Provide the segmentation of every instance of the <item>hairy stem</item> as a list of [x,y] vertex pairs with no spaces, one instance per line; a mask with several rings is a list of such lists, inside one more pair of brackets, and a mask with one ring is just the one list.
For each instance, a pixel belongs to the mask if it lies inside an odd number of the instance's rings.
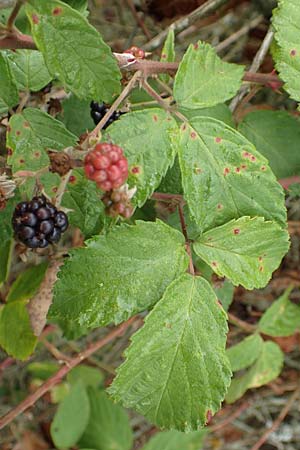
[[15,5],[7,21],[6,27],[8,32],[12,32],[14,28],[14,24],[18,14],[23,4],[23,1],[21,0],[17,0]]

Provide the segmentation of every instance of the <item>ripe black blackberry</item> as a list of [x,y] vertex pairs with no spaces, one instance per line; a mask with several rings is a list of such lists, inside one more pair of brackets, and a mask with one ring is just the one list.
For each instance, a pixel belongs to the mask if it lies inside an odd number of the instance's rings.
[[[108,111],[110,107],[109,105],[102,103],[98,103],[94,101],[93,100],[90,104],[91,112],[91,116],[95,124],[96,125],[97,125]],[[115,111],[111,116],[103,127],[103,129],[105,129],[112,123],[116,120],[118,120],[122,114],[125,114],[125,112],[119,111]]]
[[58,242],[62,234],[68,227],[68,219],[65,213],[57,210],[57,208],[48,201],[44,195],[35,197],[29,202],[22,202],[17,205],[13,214],[12,223],[16,238],[30,248],[45,248],[51,243]]

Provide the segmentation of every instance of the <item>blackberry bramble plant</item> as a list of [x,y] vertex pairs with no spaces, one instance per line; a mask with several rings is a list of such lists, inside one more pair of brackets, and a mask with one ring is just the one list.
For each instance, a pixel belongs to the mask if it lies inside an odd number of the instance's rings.
[[[47,385],[49,389],[84,359],[130,327],[135,329],[121,365],[107,392],[112,400],[143,415],[158,428],[190,432],[205,426],[220,408],[223,400],[234,401],[248,389],[267,383],[279,375],[282,365],[282,352],[276,343],[261,338],[260,333],[270,334],[268,316],[239,347],[226,351],[227,312],[235,285],[250,290],[265,287],[289,249],[284,191],[277,179],[290,176],[295,155],[287,149],[285,164],[279,165],[275,155],[279,147],[276,132],[280,123],[285,122],[293,138],[299,138],[299,123],[286,112],[256,111],[235,123],[227,104],[253,85],[271,88],[283,86],[294,100],[300,101],[299,67],[300,37],[292,1],[281,0],[272,20],[272,32],[275,36],[273,56],[279,75],[248,72],[244,66],[223,61],[209,42],[191,42],[182,57],[175,55],[176,27],[163,34],[164,42],[160,60],[136,47],[115,54],[87,19],[86,1],[17,0],[0,28],[0,105],[1,123],[6,135],[5,150],[1,149],[1,177],[16,190],[0,190],[5,206],[0,212],[2,305],[0,315],[0,344],[9,356],[23,360],[31,355],[46,323],[60,327],[66,339],[77,339],[98,328],[116,325],[102,341],[95,343],[53,375]],[[94,447],[88,437],[94,398],[87,386],[76,384],[70,393],[69,402],[80,397],[83,418],[72,438],[64,440],[58,417],[53,421],[52,436],[59,449],[80,443],[86,447]],[[61,100],[61,114],[47,114],[45,105],[51,96]],[[7,414],[0,423],[2,427],[33,403],[25,400],[18,409]],[[231,297],[226,304],[214,283],[217,277],[230,289]],[[287,21],[293,21],[293,37],[284,32]],[[223,2],[209,0],[205,5],[212,10]],[[232,379],[232,372],[248,369],[242,377]],[[114,408],[103,392],[98,400]],[[134,101],[142,93],[147,95],[148,101]],[[35,394],[35,400],[45,393],[42,386]],[[151,41],[146,48],[151,51],[157,44]],[[262,123],[268,128],[262,140]],[[266,141],[275,143],[272,151]]]

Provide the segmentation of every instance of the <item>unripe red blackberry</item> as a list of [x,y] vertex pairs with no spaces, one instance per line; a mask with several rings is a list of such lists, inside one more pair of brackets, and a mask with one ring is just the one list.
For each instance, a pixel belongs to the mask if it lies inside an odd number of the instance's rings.
[[96,145],[94,149],[87,154],[84,161],[84,167],[87,178],[96,182],[97,186],[104,191],[108,191],[119,188],[120,186],[124,184],[128,177],[128,163],[126,157],[124,156],[122,148],[116,145],[107,143],[101,143]]
[[48,201],[45,196],[40,196],[38,197],[34,197],[30,202],[20,202],[16,207],[12,219],[12,223],[16,238],[25,245],[30,248],[45,248],[51,243],[58,242],[62,233],[68,228],[68,219],[66,215],[63,211],[57,211],[56,207]]

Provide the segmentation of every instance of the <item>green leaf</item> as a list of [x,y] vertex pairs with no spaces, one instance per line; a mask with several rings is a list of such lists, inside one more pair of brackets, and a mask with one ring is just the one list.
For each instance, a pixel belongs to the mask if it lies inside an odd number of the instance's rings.
[[269,167],[266,159],[256,151],[253,145],[245,138],[237,132],[221,122],[211,118],[198,117],[191,120],[191,124],[182,124],[179,136],[173,135],[174,140],[179,147],[179,159],[181,168],[183,187],[192,217],[203,231],[225,223],[231,219],[243,216],[261,216],[267,219],[276,221],[283,226],[286,226],[286,213],[283,190]]
[[240,219],[231,221],[219,227],[210,230],[203,234],[194,244],[194,251],[220,276],[224,276],[231,280],[234,285],[242,285],[247,289],[260,288],[265,286],[268,282],[274,270],[278,268],[283,257],[287,253],[289,246],[289,237],[287,231],[282,229],[273,222],[267,222],[261,217],[252,218],[246,217],[241,217]]
[[172,117],[162,110],[157,108],[151,108],[123,115],[119,120],[114,122],[107,130],[106,135],[115,143],[123,148],[129,163],[129,178],[128,183],[130,187],[137,186],[137,192],[133,199],[140,208],[157,187],[166,173],[168,168],[173,164],[174,158],[174,150],[171,144],[169,133],[173,132],[177,129],[177,125],[175,121]]
[[33,352],[37,342],[37,339],[31,330],[29,316],[26,307],[26,301],[20,300],[22,301],[17,301],[6,304],[0,309],[0,344],[8,354],[20,360],[24,360]]
[[91,408],[90,420],[80,441],[80,447],[88,447],[100,450],[130,450],[133,443],[133,437],[132,432],[126,412],[118,405],[113,404],[104,392],[89,388],[88,391]]
[[116,61],[110,49],[103,41],[100,35],[79,12],[62,2],[55,0],[48,2],[37,0],[29,0],[26,6],[26,11],[31,24],[33,37],[39,50],[43,53],[49,72],[63,83],[66,88],[71,90],[76,96],[82,99],[100,99],[108,103],[120,92],[120,81],[121,75]]
[[160,184],[157,189],[158,192],[164,193],[183,194],[182,182],[181,173],[178,157],[176,156],[174,163],[167,171],[165,176],[162,180]]
[[239,131],[254,144],[257,149],[268,159],[270,166],[277,178],[282,178],[291,176],[300,173],[300,154],[299,150],[300,132],[300,121],[285,111],[255,111],[247,115],[239,125]]
[[88,15],[88,1],[86,0],[63,0],[64,3],[66,3],[74,9],[78,10],[80,13],[86,16]]
[[184,274],[168,287],[163,297],[146,318],[144,326],[133,335],[130,347],[125,352],[126,360],[118,369],[117,376],[109,390],[116,401],[120,401],[126,406],[135,409],[159,427],[174,428],[185,432],[196,430],[207,422],[207,418],[219,409],[229,384],[231,375],[230,365],[225,353],[227,325],[225,312],[220,306],[210,284],[202,278]]
[[291,183],[288,188],[288,192],[292,199],[296,198],[294,199],[300,198],[300,183]]
[[292,289],[291,287],[285,291],[283,295],[276,300],[266,311],[261,318],[258,325],[260,332],[272,336],[289,336],[294,334],[296,330],[300,328],[300,307],[289,300],[289,295]]
[[229,348],[226,352],[230,362],[232,371],[235,372],[246,368],[252,365],[258,358],[262,350],[263,345],[263,341],[259,334],[254,334],[249,336],[244,339],[239,343]]
[[74,171],[72,175],[76,178],[70,184],[69,182],[63,198],[63,206],[71,210],[68,214],[69,219],[71,224],[79,228],[85,237],[90,237],[100,232],[104,225],[105,218],[103,202],[101,200],[101,193],[94,182],[89,181],[83,174],[82,171]]
[[1,286],[3,282],[7,279],[11,262],[11,257],[13,246],[13,241],[11,240],[7,240],[5,241],[0,243],[0,256],[1,254],[0,263],[0,286]]
[[26,366],[26,371],[29,372],[32,377],[42,380],[46,380],[51,376],[55,374],[59,369],[60,367],[58,363],[50,362],[32,362]]
[[244,71],[244,67],[239,65],[223,62],[217,55],[214,49],[208,44],[199,41],[196,45],[190,45],[181,62],[175,77],[174,90],[174,97],[179,106],[191,109],[204,108],[218,104],[226,101],[233,97],[240,88]]
[[225,280],[222,285],[214,288],[215,292],[216,295],[221,302],[224,310],[227,312],[233,300],[234,291],[234,287],[232,283],[230,281],[226,280]]
[[232,403],[244,395],[247,390],[251,388],[256,388],[267,384],[278,377],[282,369],[284,356],[279,346],[273,342],[268,341],[263,343],[260,355],[256,362],[243,376],[233,379],[225,399],[228,403]]
[[87,131],[91,131],[94,127],[94,123],[91,117],[90,112],[90,101],[78,99],[75,95],[71,95],[62,101],[63,112],[60,116],[60,120],[65,124],[66,128],[77,136],[79,136]]
[[0,71],[1,75],[0,80],[0,115],[7,113],[8,109],[16,105],[19,101],[18,91],[16,86],[15,81],[12,75],[9,64],[8,59],[1,51],[0,53]]
[[81,380],[78,380],[77,383],[72,386],[69,393],[60,404],[51,425],[51,436],[54,443],[57,448],[62,449],[71,447],[76,444],[82,435],[88,423],[90,415],[90,405],[85,386]]
[[1,238],[0,243],[0,286],[6,280],[9,273],[10,266],[11,262],[11,256],[13,248],[13,230],[11,220],[12,222],[12,216],[16,205],[20,199],[17,193],[14,198],[9,199],[6,206],[4,210],[0,211],[0,234]]
[[15,301],[24,300],[30,299],[37,291],[40,285],[44,278],[45,273],[48,266],[48,262],[44,262],[38,265],[30,267],[20,274],[14,282],[11,287],[7,296],[7,302]]
[[275,61],[275,66],[281,78],[285,83],[284,88],[294,100],[300,101],[300,62],[299,58],[300,52],[300,35],[299,31],[300,13],[298,0],[279,0],[278,7],[274,12],[272,22],[275,32],[276,45],[273,54],[273,58]]
[[67,376],[67,381],[72,385],[80,380],[86,387],[90,386],[96,388],[102,385],[104,380],[104,376],[102,372],[99,368],[89,366],[82,364],[71,370]]
[[[165,40],[161,55],[160,61],[163,62],[171,62],[175,61],[175,50],[174,45],[175,35],[174,30],[170,28],[168,32],[166,40]],[[170,76],[166,74],[160,74],[159,76],[162,81],[166,83],[170,80]]]
[[[23,170],[37,171],[49,165],[49,158],[45,149],[50,149],[61,150],[76,143],[77,137],[68,131],[63,124],[49,115],[37,109],[27,108],[20,114],[16,114],[11,117],[7,134],[7,144],[10,154],[7,161],[12,167],[12,173]],[[50,173],[46,173],[39,178],[41,182],[49,193],[53,195],[60,181],[60,177],[56,174]],[[36,180],[32,177],[24,187],[20,187],[26,191],[29,196]]]
[[50,317],[76,322],[81,326],[94,327],[106,325],[112,322],[117,323],[124,321],[136,313],[144,310],[154,305],[161,297],[169,283],[187,269],[188,261],[184,246],[184,240],[183,235],[162,222],[158,221],[155,223],[138,221],[135,225],[131,226],[124,224],[114,229],[105,236],[101,235],[87,241],[87,247],[74,250],[58,274],[59,279],[55,286],[53,303],[50,310]]
[[198,116],[205,117],[213,118],[223,122],[232,128],[235,128],[235,124],[233,118],[232,113],[227,105],[223,103],[221,103],[212,107],[196,109],[180,108],[180,111],[189,121]]
[[189,433],[184,433],[174,430],[169,430],[171,431],[162,432],[155,434],[150,440],[141,450],[200,450],[202,447],[204,438],[206,434],[206,430],[201,430]]
[[46,66],[42,53],[35,50],[25,50],[17,50],[11,53],[9,60],[11,70],[16,80],[17,84],[19,90],[25,90],[34,92],[38,91],[48,84],[53,79]]

